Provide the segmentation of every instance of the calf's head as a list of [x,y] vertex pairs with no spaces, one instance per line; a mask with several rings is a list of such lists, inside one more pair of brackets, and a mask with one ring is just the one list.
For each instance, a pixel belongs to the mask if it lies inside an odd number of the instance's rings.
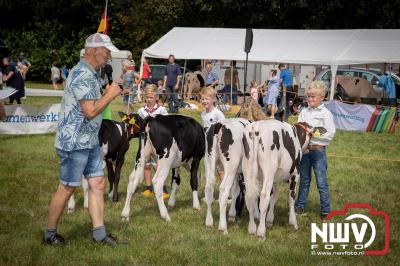
[[301,146],[303,152],[307,152],[309,143],[312,137],[318,137],[328,131],[325,128],[321,127],[313,127],[308,124],[309,123],[303,122],[299,122],[294,125],[295,133],[296,134]]
[[126,126],[127,129],[129,133],[129,139],[139,137],[142,130],[143,120],[138,114],[131,113],[129,115],[122,112],[118,112],[119,116],[120,116],[122,121]]

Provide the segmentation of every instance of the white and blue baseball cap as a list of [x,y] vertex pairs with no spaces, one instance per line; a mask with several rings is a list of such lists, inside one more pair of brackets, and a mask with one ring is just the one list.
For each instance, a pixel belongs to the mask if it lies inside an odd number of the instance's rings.
[[104,47],[111,51],[112,52],[117,52],[120,50],[114,46],[111,41],[110,37],[104,34],[100,33],[96,33],[91,35],[86,39],[85,45],[85,49],[87,47],[95,48],[100,47]]

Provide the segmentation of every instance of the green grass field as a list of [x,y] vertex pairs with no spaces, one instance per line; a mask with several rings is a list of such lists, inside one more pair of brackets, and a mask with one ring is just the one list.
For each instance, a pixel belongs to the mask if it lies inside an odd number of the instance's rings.
[[[188,175],[184,170],[181,187],[178,191],[176,207],[169,211],[172,220],[169,224],[161,219],[155,198],[148,199],[140,195],[145,185],[140,185],[131,202],[131,217],[129,223],[121,222],[120,216],[126,195],[127,178],[133,166],[133,161],[137,148],[137,140],[132,140],[122,172],[120,186],[120,200],[117,204],[106,199],[106,228],[127,244],[114,248],[105,247],[94,244],[91,239],[91,226],[88,211],[83,209],[82,191],[78,190],[77,210],[72,214],[63,213],[58,231],[66,237],[67,245],[62,248],[45,247],[41,242],[47,218],[47,207],[58,184],[58,159],[53,146],[55,134],[22,136],[0,136],[0,218],[0,265],[301,265],[400,265],[399,225],[400,221],[399,187],[400,175],[400,131],[394,134],[381,134],[338,131],[328,150],[329,178],[332,208],[339,211],[345,203],[371,203],[376,209],[386,211],[390,216],[390,252],[384,256],[319,256],[310,254],[310,226],[312,222],[321,223],[319,216],[319,197],[314,179],[311,187],[306,215],[298,217],[299,231],[288,226],[286,183],[279,185],[280,198],[277,204],[274,227],[267,231],[265,242],[247,234],[248,215],[246,210],[236,224],[228,224],[229,235],[225,236],[218,233],[218,203],[213,204],[214,228],[210,230],[204,227],[206,210],[205,202],[201,201],[201,211],[191,209],[192,200]],[[39,105],[59,102],[61,98],[51,97],[29,97],[24,103]],[[117,99],[112,106],[114,120],[118,118],[116,112],[124,109]],[[383,247],[382,230],[380,230],[374,247]],[[200,182],[199,197],[203,198],[205,181],[203,177]],[[199,112],[181,111],[200,120]],[[204,169],[202,165],[201,174],[204,178]],[[379,229],[383,222],[377,222]]]
[[[32,81],[27,81],[25,85],[28,88],[35,88],[44,89],[48,89],[52,90],[53,89],[52,84],[49,80],[47,83]],[[62,89],[62,83],[60,83],[59,86],[60,89]]]

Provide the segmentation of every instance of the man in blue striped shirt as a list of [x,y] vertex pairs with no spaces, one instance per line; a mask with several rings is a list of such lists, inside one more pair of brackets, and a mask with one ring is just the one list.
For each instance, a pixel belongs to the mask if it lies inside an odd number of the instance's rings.
[[86,38],[84,58],[72,69],[67,81],[60,112],[60,119],[56,133],[55,147],[60,159],[60,183],[52,199],[48,209],[48,215],[47,226],[44,237],[44,243],[54,246],[64,245],[64,238],[57,231],[58,223],[68,200],[77,187],[81,186],[82,176],[86,179],[89,185],[89,212],[93,225],[92,236],[96,242],[113,246],[117,245],[115,238],[107,234],[104,224],[104,197],[105,182],[102,164],[103,159],[99,145],[98,134],[102,120],[102,113],[104,109],[121,91],[118,85],[114,82],[106,87],[102,96],[100,91],[102,86],[98,72],[107,62],[111,57],[111,52],[119,51],[112,43],[107,35],[96,33]]
[[207,80],[206,79],[206,84],[207,88],[209,86],[215,87],[219,83],[219,79],[217,74],[213,68],[212,64],[211,62],[207,62],[206,68],[208,73]]

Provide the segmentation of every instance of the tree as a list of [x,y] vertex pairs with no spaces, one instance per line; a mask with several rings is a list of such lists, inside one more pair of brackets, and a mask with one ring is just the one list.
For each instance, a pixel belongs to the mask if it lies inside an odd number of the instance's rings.
[[[325,1],[305,0],[261,0],[245,1],[223,0],[219,1],[207,0],[195,0],[191,1],[177,0],[151,0],[143,1],[109,0],[108,12],[110,29],[109,33],[111,38],[118,48],[132,51],[135,58],[139,60],[143,49],[149,46],[174,27],[222,27],[245,28],[292,29],[340,29],[363,28],[400,28],[400,1],[358,0],[354,1],[342,0]],[[97,30],[105,3],[101,1],[87,0],[54,1],[50,0],[29,0],[12,1],[0,0],[0,16],[3,22],[0,31],[0,38],[4,40],[15,57],[23,50],[32,64],[28,78],[35,79],[48,79],[51,64],[54,60],[60,64],[74,65],[79,59],[79,52],[83,47],[85,38]]]

